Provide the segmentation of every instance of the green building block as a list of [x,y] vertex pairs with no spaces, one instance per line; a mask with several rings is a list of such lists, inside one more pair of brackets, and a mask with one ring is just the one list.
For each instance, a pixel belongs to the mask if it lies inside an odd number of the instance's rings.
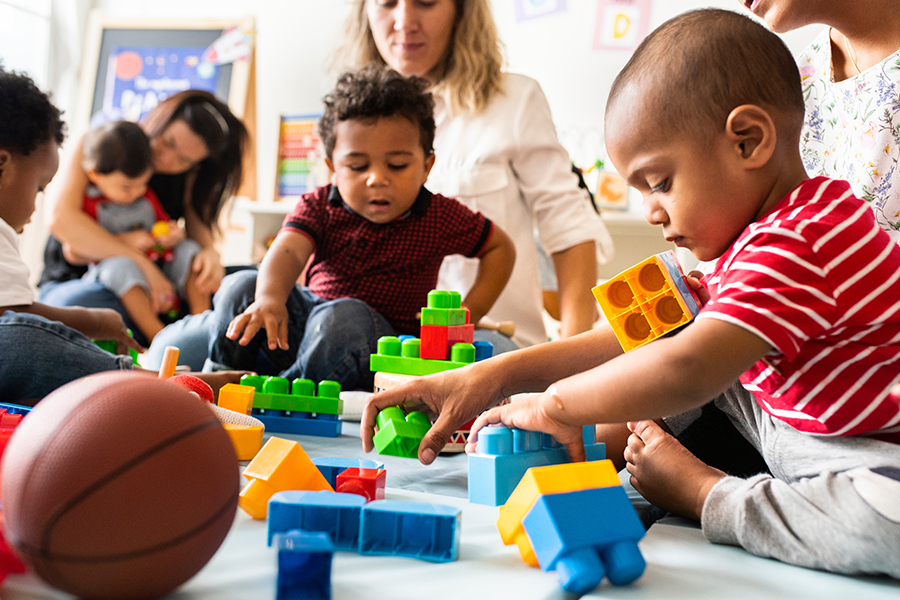
[[428,306],[421,310],[421,325],[463,325],[467,323],[467,311],[461,307],[461,297],[459,293],[453,291],[433,290],[428,294],[427,301]]
[[410,458],[417,458],[418,448],[424,436],[430,428],[431,424],[427,416],[423,412],[414,411],[404,416],[403,411],[398,407],[389,407],[381,411],[376,418],[378,430],[373,439],[376,450],[379,454]]
[[381,372],[410,375],[427,375],[461,367],[474,362],[475,352],[474,344],[458,343],[451,348],[451,360],[423,359],[419,358],[420,340],[413,338],[405,340],[401,343],[398,337],[391,336],[384,336],[378,340],[378,353],[370,355],[370,370],[377,372]]
[[[100,348],[112,354],[117,354],[116,349],[117,344],[115,340],[100,340],[92,339],[92,342]],[[133,365],[137,367],[140,366],[138,362],[138,352],[132,348],[128,348],[128,353],[133,361]],[[129,336],[133,337],[131,330],[128,330]]]
[[244,375],[241,379],[241,385],[251,386],[256,390],[253,403],[254,409],[340,415],[343,411],[343,402],[340,398],[341,387],[337,382],[325,380],[319,383],[317,396],[313,381],[306,379],[295,379],[290,385],[287,379],[280,377],[267,377],[256,375]]

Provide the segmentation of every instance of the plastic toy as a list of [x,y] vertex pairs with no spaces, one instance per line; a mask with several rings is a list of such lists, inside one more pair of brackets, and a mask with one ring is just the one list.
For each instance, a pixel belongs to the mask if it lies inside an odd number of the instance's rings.
[[592,291],[622,347],[626,352],[672,332],[689,323],[699,313],[700,307],[699,299],[689,286],[673,252],[669,251],[653,256],[628,269],[606,282],[593,288]]
[[331,569],[334,547],[327,534],[297,530],[293,530],[286,533],[278,534],[275,541],[278,549],[278,572],[276,600],[331,600]]
[[337,476],[337,484],[335,488],[338,492],[358,494],[363,497],[368,501],[380,500],[384,499],[385,493],[386,471],[383,469],[369,469],[352,467],[345,470]]
[[335,437],[341,434],[342,422],[340,416],[343,411],[343,403],[340,397],[340,386],[337,382],[325,380],[319,383],[317,395],[314,383],[307,379],[296,379],[290,385],[287,379],[279,377],[264,377],[256,375],[246,375],[241,378],[241,384],[255,388],[252,415],[262,421],[269,432]]
[[332,487],[336,489],[337,483],[337,476],[345,470],[349,468],[354,467],[361,469],[384,469],[384,463],[368,459],[349,458],[337,457],[318,457],[312,459],[312,461]]
[[[498,506],[506,503],[513,491],[530,468],[569,463],[568,452],[550,436],[537,432],[506,428],[502,426],[483,427],[479,432],[477,451],[468,455],[468,497],[470,502],[483,505]],[[595,426],[585,426],[583,431],[587,461],[599,461],[605,459],[605,443],[596,443]]]
[[[167,263],[172,261],[175,257],[173,249],[169,248],[165,248],[157,242],[150,248],[146,251],[146,255],[151,261],[159,263]],[[169,234],[170,230],[169,222],[163,221],[157,221],[151,229],[151,234],[155,241]]]
[[373,437],[373,441],[376,451],[380,454],[409,458],[416,458],[419,445],[431,426],[431,422],[425,414],[414,410],[405,416],[400,407],[390,407],[380,411],[376,418],[377,431]]
[[202,400],[214,405],[215,401],[213,390],[209,384],[195,376],[184,373],[169,377],[166,381],[184,388],[190,392],[197,395]]
[[264,432],[264,426],[245,426],[227,423],[223,423],[223,427],[228,434],[234,448],[239,461],[250,461],[258,454],[262,447],[262,443]]
[[543,571],[556,570],[564,590],[577,594],[584,594],[600,584],[605,575],[614,586],[629,585],[643,574],[646,564],[637,544],[644,535],[645,531],[623,488],[618,485],[604,488],[594,488],[540,496],[522,520],[522,526],[534,549],[537,559]]
[[[117,344],[115,340],[100,340],[92,339],[91,341],[100,348],[112,354],[117,354]],[[138,352],[132,348],[128,348],[128,355],[132,358],[133,366],[140,366],[138,362]],[[128,330],[128,335],[133,337],[131,330]]]
[[269,501],[268,528],[268,540],[269,546],[277,534],[296,529],[313,532],[322,532],[327,534],[337,550],[356,552],[358,550],[361,510],[367,501],[360,495],[325,491],[285,491],[274,494]]
[[366,555],[380,555],[407,556],[433,562],[452,562],[458,557],[460,509],[444,505],[386,500],[376,500],[362,507],[359,547],[360,553]]
[[456,344],[452,347],[449,360],[427,359],[420,357],[421,340],[414,338],[401,341],[398,337],[386,336],[379,339],[377,349],[377,353],[370,356],[370,370],[378,372],[386,372],[411,375],[427,375],[465,366],[475,361],[475,348],[473,344],[461,343]]
[[252,411],[254,398],[256,389],[252,386],[229,383],[222,386],[219,391],[217,406],[243,414],[250,415]]
[[505,504],[500,508],[497,524],[503,542],[507,545],[516,544],[523,560],[526,564],[537,567],[539,565],[530,542],[521,524],[522,520],[540,496],[546,494],[553,494],[593,488],[616,486],[620,485],[617,473],[610,460],[573,463],[532,468],[528,470]]
[[290,490],[324,490],[333,491],[333,489],[309,458],[299,443],[272,436],[244,470],[243,475],[250,482],[240,491],[239,506],[255,519],[266,519],[268,501],[275,492]]
[[[2,459],[7,443],[24,416],[30,412],[31,408],[12,404],[0,403],[0,459]],[[27,569],[24,564],[6,543],[2,529],[2,512],[0,512],[0,585],[9,574],[25,573]]]

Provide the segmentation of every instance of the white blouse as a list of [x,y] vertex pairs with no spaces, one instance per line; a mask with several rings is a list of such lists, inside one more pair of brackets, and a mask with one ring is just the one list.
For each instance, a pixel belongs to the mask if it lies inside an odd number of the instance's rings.
[[[537,82],[522,75],[504,74],[503,92],[497,94],[483,111],[476,115],[450,115],[442,101],[438,98],[435,113],[437,129],[435,143],[436,162],[426,185],[431,191],[456,198],[472,209],[481,212],[504,230],[514,242],[517,254],[515,267],[508,284],[487,316],[495,322],[513,320],[516,326],[515,341],[523,346],[544,342],[547,338],[541,313],[542,303],[534,229],[549,256],[587,241],[595,241],[601,262],[612,256],[612,242],[604,223],[594,211],[584,190],[578,188],[567,151],[560,145],[546,98]],[[458,256],[445,258],[439,277],[439,289],[458,290],[464,297],[474,281],[479,261]]]
[[29,283],[29,269],[22,259],[19,250],[18,236],[14,229],[4,220],[0,218],[0,306],[8,306],[31,305],[34,300],[34,292]]

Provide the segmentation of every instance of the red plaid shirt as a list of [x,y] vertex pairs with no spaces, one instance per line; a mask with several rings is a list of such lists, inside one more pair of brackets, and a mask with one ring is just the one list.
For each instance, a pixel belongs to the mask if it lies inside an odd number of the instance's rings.
[[480,213],[473,212],[457,201],[423,189],[413,206],[406,214],[387,224],[375,224],[361,217],[345,205],[334,187],[328,184],[302,196],[293,212],[286,217],[282,228],[308,235],[315,245],[315,253],[307,275],[306,285],[314,293],[328,300],[344,297],[359,298],[385,317],[398,333],[418,335],[420,322],[416,315],[427,303],[427,295],[437,284],[438,271],[444,257],[453,254],[475,257],[481,252],[492,231],[492,223]]

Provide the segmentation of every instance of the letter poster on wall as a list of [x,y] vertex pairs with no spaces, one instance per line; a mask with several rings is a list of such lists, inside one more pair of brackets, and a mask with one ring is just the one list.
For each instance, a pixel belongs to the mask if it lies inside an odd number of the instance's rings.
[[648,33],[651,4],[651,0],[598,0],[594,43],[593,48],[597,50],[634,50]]

